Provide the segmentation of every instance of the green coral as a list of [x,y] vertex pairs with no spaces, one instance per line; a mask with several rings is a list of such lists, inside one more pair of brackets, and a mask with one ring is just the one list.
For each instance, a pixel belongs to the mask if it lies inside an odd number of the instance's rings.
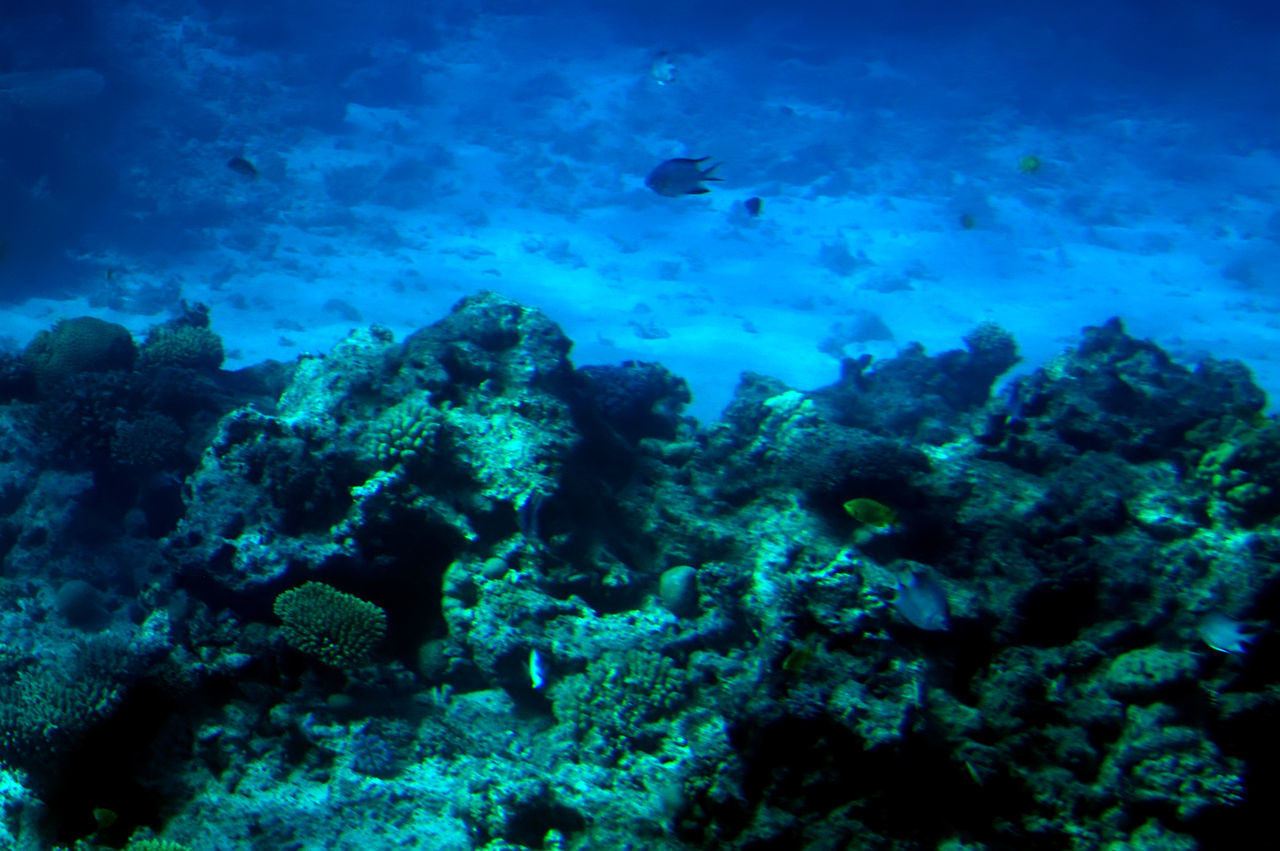
[[132,369],[138,352],[132,337],[127,329],[120,325],[92,317],[84,316],[59,321],[49,330],[38,333],[24,350],[23,358],[42,390],[46,389],[72,376],[86,372],[105,372]]
[[143,839],[131,841],[124,851],[191,851],[190,847],[179,843],[161,839]]
[[55,659],[20,670],[0,692],[0,757],[20,764],[43,759],[70,746],[92,726],[112,713],[122,697],[130,666],[126,650],[114,641],[105,639],[81,645],[72,659]]
[[440,425],[437,413],[429,404],[430,398],[425,392],[409,397],[388,410],[374,422],[364,436],[364,444],[369,454],[376,458],[382,466],[389,467],[399,464],[408,465],[429,455],[433,447]]
[[1228,506],[1245,522],[1251,525],[1269,520],[1280,514],[1280,422],[1267,421],[1261,424],[1239,422],[1215,444],[1208,447],[1197,463],[1197,476],[1210,484]]
[[1127,841],[1116,841],[1107,845],[1105,851],[1197,851],[1201,847],[1193,837],[1173,832],[1165,827],[1156,819],[1150,819],[1131,833]]
[[113,459],[122,466],[140,471],[160,469],[181,452],[184,434],[180,425],[170,417],[156,413],[145,413],[138,418],[118,423],[111,440],[111,451]]
[[106,373],[82,373],[74,375],[58,384],[57,393],[45,393],[33,416],[33,426],[57,463],[95,464],[110,455],[112,440],[122,414],[135,408],[137,394],[133,376],[119,372]]
[[1113,660],[1107,672],[1105,684],[1109,693],[1118,698],[1136,702],[1148,700],[1193,683],[1198,671],[1198,666],[1195,656],[1188,652],[1169,650],[1158,647],[1146,647],[1129,651],[1118,656]]
[[1015,339],[1011,333],[995,322],[983,321],[963,337],[963,341],[968,349],[975,354],[982,353],[993,353],[1003,359],[1016,358],[1017,345]]
[[145,364],[153,366],[165,366],[199,370],[215,370],[221,367],[225,357],[222,339],[208,327],[189,324],[167,324],[152,327],[142,348],[142,359]]
[[670,658],[649,650],[612,651],[591,662],[584,673],[564,678],[552,687],[552,710],[559,721],[569,726],[588,754],[605,764],[613,762],[629,750],[653,745],[667,733],[665,720],[684,701],[688,685],[688,674]]
[[277,595],[273,609],[283,623],[281,631],[290,645],[334,667],[353,668],[363,663],[385,634],[387,626],[386,612],[378,606],[323,583],[313,581]]

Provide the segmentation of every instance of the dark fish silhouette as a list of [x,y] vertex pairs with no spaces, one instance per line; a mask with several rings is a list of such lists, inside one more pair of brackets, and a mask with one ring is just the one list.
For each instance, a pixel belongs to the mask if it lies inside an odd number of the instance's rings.
[[227,167],[238,174],[250,179],[256,179],[259,175],[258,169],[248,160],[240,156],[236,156],[227,161]]
[[749,214],[753,217],[757,217],[761,214],[763,203],[761,198],[757,197],[751,197],[744,202],[744,206]]
[[675,158],[666,160],[651,171],[645,180],[646,186],[655,192],[666,197],[677,197],[690,194],[705,194],[711,190],[702,185],[702,181],[717,181],[722,179],[711,175],[718,164],[714,164],[704,169],[700,165],[711,158],[704,157],[699,159]]

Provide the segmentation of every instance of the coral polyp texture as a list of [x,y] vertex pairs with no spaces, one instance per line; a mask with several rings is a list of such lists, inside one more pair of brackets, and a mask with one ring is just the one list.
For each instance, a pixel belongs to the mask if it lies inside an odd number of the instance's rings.
[[81,373],[131,369],[137,355],[137,348],[129,331],[120,325],[89,316],[83,316],[59,321],[49,330],[40,332],[28,345],[23,354],[25,362],[42,385],[49,386]]
[[386,613],[378,606],[325,584],[313,581],[282,593],[275,600],[273,610],[282,622],[282,633],[290,645],[332,666],[347,668],[363,664],[384,636],[386,629]]
[[193,851],[190,847],[179,843],[161,839],[143,839],[130,842],[125,851]]
[[[1188,368],[1112,320],[1084,330],[1080,343],[997,397],[992,387],[1019,359],[1011,335],[983,324],[955,350],[932,355],[912,344],[891,360],[846,359],[834,384],[808,391],[748,372],[720,421],[705,426],[684,415],[688,385],[655,362],[576,368],[567,336],[542,312],[490,292],[463,298],[446,318],[401,340],[379,326],[354,331],[328,354],[230,374],[214,358],[151,354],[94,369],[71,355],[65,327],[16,365],[8,447],[0,472],[3,542],[0,744],[7,847],[254,848],[612,849],[1245,847],[1268,823],[1278,778],[1276,622],[1280,571],[1280,439],[1247,369],[1212,359]],[[120,334],[91,327],[95,346]]]

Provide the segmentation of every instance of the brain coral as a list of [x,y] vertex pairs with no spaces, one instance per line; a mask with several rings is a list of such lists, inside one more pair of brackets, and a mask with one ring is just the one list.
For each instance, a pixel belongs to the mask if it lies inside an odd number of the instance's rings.
[[313,581],[282,593],[275,599],[274,612],[283,622],[282,633],[290,645],[335,667],[350,668],[362,663],[386,632],[387,621],[385,612],[376,605],[322,583]]
[[23,357],[42,389],[46,389],[64,379],[81,372],[105,372],[131,369],[137,356],[136,346],[128,330],[120,325],[92,317],[85,316],[58,321],[50,330],[40,332],[26,347]]

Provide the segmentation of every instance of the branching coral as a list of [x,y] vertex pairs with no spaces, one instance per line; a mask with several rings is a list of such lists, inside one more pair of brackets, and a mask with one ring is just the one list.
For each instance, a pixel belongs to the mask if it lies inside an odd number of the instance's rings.
[[201,370],[217,370],[224,360],[224,350],[221,338],[209,328],[191,325],[160,325],[151,329],[142,350],[143,363],[152,366],[168,366]]
[[282,631],[287,643],[337,668],[352,668],[362,664],[387,631],[386,613],[376,605],[322,583],[313,581],[282,593],[275,599],[274,612],[283,622]]
[[0,692],[0,756],[20,764],[44,758],[71,745],[90,727],[113,712],[121,699],[132,668],[127,651],[113,640],[101,640],[88,643],[80,647],[74,660],[59,660],[26,668],[17,673],[12,683]]
[[552,692],[553,710],[559,720],[569,724],[587,752],[603,763],[610,763],[627,751],[661,739],[665,732],[665,720],[685,698],[688,682],[688,675],[669,658],[653,651],[631,650],[609,653],[590,663],[584,674],[567,678],[557,683]]

